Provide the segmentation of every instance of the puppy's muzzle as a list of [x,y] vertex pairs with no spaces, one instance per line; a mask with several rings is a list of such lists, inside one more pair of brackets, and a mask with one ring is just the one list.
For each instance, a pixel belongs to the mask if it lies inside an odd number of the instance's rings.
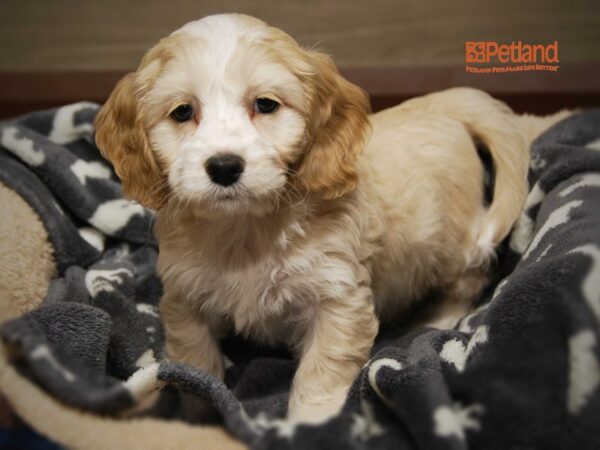
[[245,161],[240,157],[233,154],[220,154],[208,158],[205,164],[205,168],[210,178],[213,182],[223,186],[229,186],[237,182],[244,170]]

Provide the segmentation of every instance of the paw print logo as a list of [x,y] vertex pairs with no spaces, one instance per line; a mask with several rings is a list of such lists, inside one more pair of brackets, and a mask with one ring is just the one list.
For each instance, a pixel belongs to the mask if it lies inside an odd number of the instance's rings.
[[475,42],[469,41],[465,43],[465,57],[466,63],[485,63],[485,42]]

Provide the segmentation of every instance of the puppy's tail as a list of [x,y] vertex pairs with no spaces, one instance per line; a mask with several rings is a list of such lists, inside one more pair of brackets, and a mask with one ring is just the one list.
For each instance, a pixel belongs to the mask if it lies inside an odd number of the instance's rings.
[[494,253],[494,249],[508,234],[521,213],[528,190],[527,177],[530,157],[528,137],[517,116],[503,103],[494,99],[484,92],[469,88],[454,88],[442,92],[431,94],[423,98],[425,105],[419,104],[419,108],[429,109],[433,112],[442,113],[462,123],[476,142],[482,144],[488,149],[494,163],[495,177],[492,203],[482,217],[475,232],[477,247],[472,255],[467,256],[470,267],[486,263]]
[[521,115],[517,117],[517,120],[528,141],[533,142],[536,138],[553,125],[558,122],[573,114],[575,111],[565,109],[553,114],[545,116],[537,116],[526,114]]

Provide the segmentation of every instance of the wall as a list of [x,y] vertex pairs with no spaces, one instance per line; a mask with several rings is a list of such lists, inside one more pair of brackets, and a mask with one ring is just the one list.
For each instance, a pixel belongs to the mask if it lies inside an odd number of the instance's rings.
[[[305,0],[301,1],[241,0],[0,0],[0,118],[84,99],[103,103],[123,73],[135,68],[144,52],[161,38],[188,21],[219,12],[242,12],[257,16],[285,30],[306,46],[316,45],[332,54],[346,77],[369,92],[376,110],[413,96],[457,85],[466,85],[481,88],[497,96],[519,111],[543,113],[566,107],[600,106],[600,0],[495,0],[486,2],[471,0]],[[558,73],[534,72],[493,75],[469,74],[464,71],[465,42],[470,40],[521,41],[535,43],[559,42],[560,69]]]
[[142,54],[160,38],[188,21],[219,12],[242,12],[257,16],[287,31],[304,45],[319,45],[334,55],[339,65],[368,67],[461,65],[464,61],[464,42],[470,40],[527,41],[541,44],[559,40],[561,63],[600,61],[600,0],[496,0],[492,1],[388,0],[307,0],[301,1],[203,0],[3,0],[0,4],[0,70],[38,71],[51,70],[127,70],[135,67]]

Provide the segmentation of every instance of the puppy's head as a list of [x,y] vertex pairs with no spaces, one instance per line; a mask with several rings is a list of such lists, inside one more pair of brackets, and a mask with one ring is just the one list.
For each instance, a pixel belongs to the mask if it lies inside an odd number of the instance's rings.
[[364,92],[340,76],[331,58],[319,52],[303,49],[288,35],[256,19],[240,15],[217,15],[187,24],[163,40],[146,54],[136,72],[128,74],[118,84],[96,119],[96,141],[105,156],[111,160],[123,183],[125,193],[148,207],[159,209],[173,199],[183,200],[208,216],[240,213],[263,214],[272,210],[288,197],[287,191],[334,199],[353,189],[357,181],[356,164],[368,127],[368,98]]

